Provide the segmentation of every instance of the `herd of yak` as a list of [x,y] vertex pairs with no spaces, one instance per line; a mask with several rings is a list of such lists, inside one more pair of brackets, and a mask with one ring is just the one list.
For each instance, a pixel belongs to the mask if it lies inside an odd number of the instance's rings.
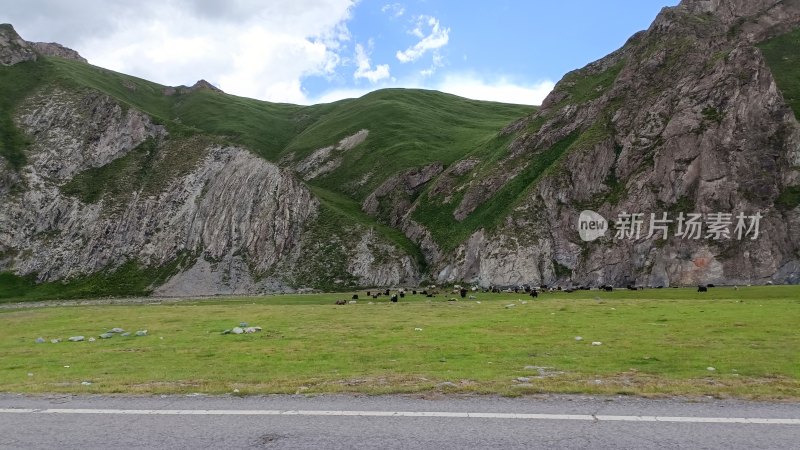
[[[480,291],[484,293],[513,293],[518,294],[523,292],[533,298],[537,298],[540,292],[560,292],[571,293],[580,290],[591,291],[590,287],[567,288],[563,289],[559,286],[554,288],[544,285],[537,287],[532,287],[527,285],[510,288],[501,289],[493,286],[488,288],[484,288],[472,287],[471,291],[475,292]],[[403,288],[397,289],[393,293],[391,289],[386,289],[374,291],[366,291],[366,296],[376,300],[382,296],[389,297],[391,302],[396,303],[408,294],[407,290]],[[410,295],[423,295],[429,298],[432,298],[441,293],[434,285],[421,291],[411,290]],[[457,285],[453,287],[452,294],[458,294],[462,298],[466,298],[470,289]],[[698,292],[707,292],[709,288],[715,287],[714,284],[698,285]],[[610,285],[603,285],[598,289],[607,292],[612,292],[615,288]],[[641,286],[628,285],[625,289],[636,291],[645,289]],[[341,299],[334,302],[338,305],[345,305],[349,301]],[[350,302],[355,303],[359,298],[359,294],[353,294]],[[656,289],[660,289],[664,286],[657,286]],[[469,298],[475,298],[473,295]]]

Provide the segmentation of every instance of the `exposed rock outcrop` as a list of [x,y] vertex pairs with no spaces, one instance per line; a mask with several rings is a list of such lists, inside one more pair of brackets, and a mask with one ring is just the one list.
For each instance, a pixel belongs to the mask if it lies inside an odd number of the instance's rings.
[[76,51],[57,43],[28,42],[21,38],[11,24],[0,24],[0,65],[13,65],[25,61],[33,61],[37,60],[37,55],[53,56],[77,61],[87,63],[87,60]]
[[439,162],[419,168],[411,169],[390,178],[383,183],[365,199],[362,205],[363,211],[372,216],[377,216],[381,220],[395,227],[399,226],[409,211],[412,203],[412,196],[431,180],[443,171],[443,165]]
[[354,148],[364,142],[367,138],[369,134],[369,130],[363,129],[354,134],[341,139],[337,145],[333,145],[320,148],[316,150],[295,165],[295,170],[302,175],[303,179],[307,181],[317,178],[334,170],[342,164],[343,153]]
[[37,57],[36,51],[28,42],[21,38],[10,24],[0,24],[0,65],[13,65],[25,61],[35,61]]
[[37,42],[32,44],[34,49],[39,53],[46,56],[53,56],[78,61],[83,63],[87,63],[89,62],[76,51],[57,43],[49,43]]
[[189,88],[191,91],[195,91],[205,89],[213,91],[222,93],[223,91],[209,82],[203,79],[199,79],[193,86]]
[[168,86],[162,89],[162,94],[166,96],[170,96],[178,94],[187,94],[195,92],[201,90],[209,90],[214,92],[223,93],[223,91],[209,82],[203,79],[199,80],[193,85],[189,87],[183,85],[175,87]]
[[[783,211],[775,206],[778,196],[789,186],[796,186],[800,180],[800,124],[784,100],[757,44],[800,25],[800,1],[696,0],[663,10],[648,31],[637,34],[619,51],[563,78],[535,115],[506,129],[517,134],[499,167],[524,167],[541,154],[564,141],[570,144],[554,170],[544,173],[521,203],[500,226],[492,230],[479,230],[451,254],[432,261],[440,281],[473,281],[484,285],[521,283],[684,285],[703,283],[800,283],[800,210]],[[665,240],[647,236],[650,214],[671,213],[673,221],[680,212],[763,214],[759,238],[714,240],[704,235],[696,241],[671,235]],[[577,235],[577,221],[581,209],[592,208],[613,221],[623,212],[645,214],[644,233],[636,239],[614,239],[615,229],[596,242],[582,242]],[[506,172],[448,189],[467,189],[456,215],[459,221],[485,202],[517,173]],[[425,238],[417,223],[408,236]]]

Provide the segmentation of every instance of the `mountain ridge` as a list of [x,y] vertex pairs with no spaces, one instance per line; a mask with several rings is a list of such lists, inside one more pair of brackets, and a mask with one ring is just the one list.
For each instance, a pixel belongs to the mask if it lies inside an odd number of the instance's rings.
[[[264,103],[205,89],[164,94],[162,86],[54,56],[16,64],[0,71],[0,89],[15,70],[30,70],[45,80],[15,103],[14,125],[23,130],[4,147],[25,148],[17,164],[0,158],[0,198],[16,207],[0,217],[0,271],[27,280],[11,296],[32,296],[37,287],[54,283],[82,286],[75,295],[101,295],[109,289],[97,286],[123,268],[137,273],[136,294],[184,295],[387,286],[427,282],[496,285],[546,284],[568,286],[800,283],[800,129],[796,114],[800,90],[797,84],[800,1],[690,0],[662,11],[647,30],[634,34],[620,50],[565,75],[539,108],[473,101],[430,91],[383,90],[355,99],[307,107]],[[671,223],[669,238],[613,239],[613,233],[591,243],[579,239],[576,220],[583,209],[591,209],[612,220],[623,212],[764,214],[759,240],[680,239]],[[88,133],[49,117],[63,117],[67,110],[86,117],[81,105],[88,102],[105,111]],[[74,157],[58,159],[53,151],[56,142],[70,142]],[[259,176],[271,180],[266,192],[283,188],[287,194],[259,196]],[[182,165],[176,155],[195,155]],[[36,211],[23,206],[35,199]],[[165,268],[158,276],[146,271]],[[7,43],[9,53],[21,51]]]

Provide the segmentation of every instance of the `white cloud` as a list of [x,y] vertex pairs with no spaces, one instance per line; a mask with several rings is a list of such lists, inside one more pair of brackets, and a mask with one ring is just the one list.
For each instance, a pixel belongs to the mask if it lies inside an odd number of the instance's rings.
[[167,85],[191,84],[201,78],[216,84],[228,93],[278,102],[308,103],[307,93],[302,89],[301,79],[310,75],[330,75],[343,63],[339,53],[346,51],[346,43],[351,38],[346,23],[357,0],[234,0],[223,2],[204,0],[140,0],[136,2],[102,2],[98,0],[71,0],[67,9],[60,0],[29,0],[6,12],[8,19],[20,24],[18,29],[27,40],[56,41],[75,48],[93,64],[131,74]]
[[381,9],[382,12],[388,14],[393,18],[398,18],[404,15],[405,11],[405,7],[399,3],[395,3],[389,4],[384,5]]
[[540,105],[544,99],[552,90],[556,84],[548,80],[532,84],[518,84],[505,77],[499,77],[492,79],[487,79],[471,74],[447,74],[434,88],[438,90],[467,98],[508,103],[535,105]]
[[444,66],[444,58],[436,51],[435,51],[432,58],[432,65],[428,68],[420,71],[420,75],[424,77],[429,77],[433,75],[437,70],[439,68]]
[[368,79],[373,85],[379,81],[390,77],[389,64],[381,64],[372,69],[369,56],[361,44],[356,44],[355,49],[355,53],[357,68],[354,74],[354,78],[357,80],[361,78]]
[[[401,63],[406,63],[414,61],[418,59],[429,51],[434,51],[448,44],[450,29],[441,27],[438,18],[427,16],[418,16],[415,28],[409,32],[420,39],[416,44],[402,51],[397,51],[396,56]],[[422,30],[426,25],[430,29],[428,35]]]

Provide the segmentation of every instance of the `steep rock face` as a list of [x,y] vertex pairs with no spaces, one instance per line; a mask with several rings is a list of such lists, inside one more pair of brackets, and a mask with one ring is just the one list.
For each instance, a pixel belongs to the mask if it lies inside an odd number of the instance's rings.
[[417,284],[419,280],[419,274],[413,260],[408,256],[400,253],[392,246],[381,241],[373,230],[363,230],[357,245],[353,250],[353,256],[348,261],[347,271],[357,278],[357,286],[397,286],[401,284]]
[[39,53],[46,56],[53,56],[78,61],[83,63],[87,63],[89,62],[76,51],[57,43],[51,43],[37,42],[32,44],[33,48]]
[[[61,280],[117,268],[131,260],[143,267],[161,267],[178,260],[183,261],[173,277],[154,291],[158,295],[202,295],[283,291],[314,286],[294,277],[305,264],[304,249],[314,242],[300,242],[318,218],[320,203],[292,174],[242,148],[221,145],[205,138],[174,138],[144,114],[132,108],[122,108],[107,96],[93,91],[69,92],[51,87],[27,99],[18,109],[17,126],[33,139],[28,151],[28,163],[19,174],[0,165],[0,179],[13,179],[18,185],[15,190],[0,184],[0,202],[5,206],[0,221],[0,269],[21,275],[36,274],[39,281]],[[362,284],[386,285],[415,279],[419,276],[412,259],[378,237],[360,229],[365,239],[343,239],[346,255],[341,270]],[[105,189],[96,199],[72,185],[86,179],[90,189]],[[111,181],[105,181],[97,174],[112,166]],[[330,238],[346,231],[337,230],[325,237]],[[131,175],[139,180],[125,185]],[[133,187],[130,191],[113,186]]]
[[147,115],[133,109],[124,109],[116,102],[104,95],[96,92],[87,92],[82,95],[60,89],[53,89],[32,97],[20,109],[19,125],[35,140],[31,152],[32,166],[40,176],[63,181],[71,178],[82,170],[103,166],[124,155],[147,139],[165,136],[165,128],[153,124]]
[[26,251],[14,263],[17,273],[38,273],[42,281],[89,273],[133,259],[148,264],[162,264],[176,257],[179,252],[201,249],[208,258],[221,259],[229,253],[243,252],[251,256],[255,270],[262,270],[274,264],[294,242],[305,221],[314,211],[314,203],[308,191],[276,167],[241,149],[229,147],[212,147],[202,150],[206,155],[187,173],[168,183],[164,190],[145,197],[141,192],[132,192],[121,207],[109,212],[107,196],[94,204],[87,204],[62,192],[63,183],[83,171],[102,166],[124,156],[147,139],[165,138],[166,132],[139,112],[129,109],[125,113],[107,97],[91,92],[81,96],[55,91],[32,98],[22,109],[19,126],[34,139],[29,165],[22,174],[27,189],[20,194],[8,194],[2,201],[10,210],[0,227],[3,247]]
[[37,57],[36,53],[29,43],[24,40],[19,36],[11,25],[7,24],[0,24],[0,65],[13,65],[25,61],[35,61]]
[[0,65],[13,65],[25,61],[35,61],[38,54],[46,56],[53,56],[87,63],[87,60],[76,51],[56,43],[29,42],[22,39],[10,24],[0,24]]
[[409,170],[390,178],[383,183],[365,199],[362,205],[363,211],[372,216],[377,217],[392,226],[399,226],[412,205],[411,197],[443,170],[443,166],[440,162],[419,168]]
[[[481,230],[435,264],[440,281],[469,280],[485,285],[522,283],[683,285],[698,283],[728,283],[799,282],[800,214],[796,208],[787,212],[774,206],[782,191],[799,183],[800,126],[781,94],[760,50],[754,44],[794,28],[800,21],[800,1],[684,1],[679,7],[664,9],[650,29],[633,37],[621,50],[563,78],[535,115],[508,128],[516,136],[502,165],[518,166],[564,141],[570,144],[551,172],[545,173],[501,225],[490,231]],[[668,212],[674,220],[679,213],[734,213],[733,233],[736,213],[762,214],[759,239],[682,239],[671,234],[668,239],[647,238],[650,214]],[[581,209],[594,209],[613,222],[622,212],[645,214],[642,236],[636,239],[614,239],[615,229],[595,242],[581,242],[576,229]],[[470,207],[457,210],[461,217],[492,197],[485,178],[466,187]]]

